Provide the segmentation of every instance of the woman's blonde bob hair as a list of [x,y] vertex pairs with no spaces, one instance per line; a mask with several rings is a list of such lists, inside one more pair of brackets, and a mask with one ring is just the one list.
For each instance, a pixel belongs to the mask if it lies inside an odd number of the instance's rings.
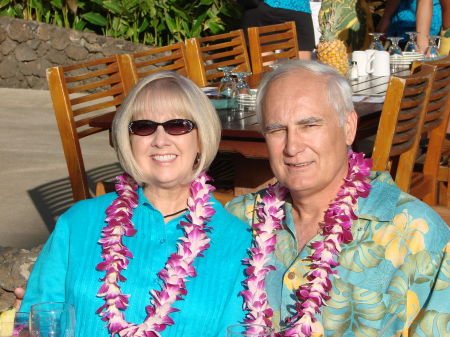
[[145,184],[145,178],[133,155],[130,140],[128,125],[135,117],[145,115],[145,111],[155,111],[162,115],[166,113],[195,121],[197,128],[200,147],[200,151],[195,163],[193,163],[193,180],[203,171],[206,171],[217,153],[221,134],[221,125],[214,106],[200,88],[190,80],[172,71],[160,71],[152,74],[140,80],[129,93],[115,116],[112,127],[113,144],[119,161],[123,169],[134,178],[139,185]]

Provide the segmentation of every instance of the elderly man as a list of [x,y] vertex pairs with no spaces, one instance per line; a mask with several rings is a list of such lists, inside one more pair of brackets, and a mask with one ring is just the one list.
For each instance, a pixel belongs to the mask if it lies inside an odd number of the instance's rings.
[[370,172],[370,160],[349,150],[356,134],[357,118],[352,102],[352,91],[346,80],[329,67],[310,61],[293,61],[266,75],[260,87],[257,100],[257,112],[268,147],[271,168],[279,183],[266,190],[236,198],[228,206],[228,210],[253,226],[255,235],[254,246],[249,253],[246,288],[243,293],[248,322],[273,326],[284,331],[284,336],[392,336],[396,335],[443,336],[449,334],[450,300],[450,231],[441,218],[422,202],[399,190],[387,172]]

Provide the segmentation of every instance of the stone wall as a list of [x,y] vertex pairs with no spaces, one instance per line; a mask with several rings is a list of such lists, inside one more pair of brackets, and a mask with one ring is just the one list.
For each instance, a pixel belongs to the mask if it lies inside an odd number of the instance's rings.
[[11,18],[7,16],[0,16],[0,87],[17,88],[48,89],[45,72],[46,68],[61,65],[67,65],[100,58],[114,54],[129,53],[150,49],[152,47],[133,43],[128,41],[101,36],[92,33],[76,31],[38,22]]
[[13,292],[16,287],[26,288],[26,283],[31,272],[32,268],[43,245],[40,245],[29,250],[25,249],[0,247],[0,312],[8,309],[14,303],[15,299]]

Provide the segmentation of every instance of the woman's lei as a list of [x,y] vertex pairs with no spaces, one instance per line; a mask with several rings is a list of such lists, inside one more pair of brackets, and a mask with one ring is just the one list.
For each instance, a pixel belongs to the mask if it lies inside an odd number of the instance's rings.
[[159,336],[159,332],[163,331],[167,325],[173,325],[174,321],[169,317],[170,313],[179,310],[172,307],[173,303],[187,294],[186,285],[186,278],[196,276],[196,271],[193,265],[194,259],[202,254],[209,246],[209,238],[205,232],[210,228],[206,225],[215,212],[210,201],[210,194],[215,188],[207,184],[208,176],[202,173],[190,186],[191,196],[188,200],[188,213],[187,218],[189,222],[181,221],[180,224],[186,235],[180,239],[176,253],[171,254],[164,268],[157,274],[163,282],[162,289],[149,291],[153,298],[150,305],[146,307],[147,316],[143,323],[139,324],[132,323],[125,321],[124,312],[128,306],[128,299],[130,295],[122,294],[119,282],[123,282],[127,279],[120,274],[126,268],[133,255],[123,243],[123,236],[132,236],[137,232],[131,220],[134,208],[138,205],[137,185],[129,175],[125,174],[117,177],[116,191],[119,196],[106,210],[106,220],[107,224],[102,231],[102,237],[99,241],[102,247],[102,257],[104,261],[97,265],[97,269],[106,273],[97,295],[104,298],[105,302],[97,311],[106,323],[111,336],[118,335],[124,337],[148,337]]

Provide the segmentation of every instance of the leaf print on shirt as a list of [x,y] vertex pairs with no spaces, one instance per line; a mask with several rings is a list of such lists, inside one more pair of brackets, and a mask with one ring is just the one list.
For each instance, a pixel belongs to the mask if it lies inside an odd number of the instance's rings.
[[290,267],[293,262],[297,258],[298,254],[297,249],[297,245],[296,241],[291,235],[288,231],[284,230],[285,231],[277,231],[277,239],[276,248],[274,253],[277,260],[283,263],[286,268]]
[[406,301],[407,305],[406,310],[406,321],[403,330],[402,334],[405,336],[408,336],[408,330],[411,325],[414,321],[418,314],[420,309],[419,301],[418,297],[416,293],[410,290],[407,291]]
[[438,276],[434,289],[437,290],[444,290],[450,286],[450,241],[446,246],[443,251],[444,256],[441,268],[441,272]]
[[[248,219],[252,219],[254,215],[256,218],[258,213],[254,212],[255,208],[255,205],[259,204],[262,200],[262,198],[260,194],[257,194],[256,196],[256,200],[253,202],[247,205],[245,210],[245,214]],[[260,219],[258,218],[259,219],[254,219],[255,221]]]
[[375,230],[373,238],[375,243],[385,247],[385,258],[391,261],[395,268],[403,263],[405,258],[409,252],[414,254],[425,249],[424,238],[424,233],[428,232],[428,226],[425,220],[421,218],[414,218],[408,214],[408,210],[404,210],[403,212],[394,216],[393,220],[393,224],[382,227],[378,230]]
[[419,337],[426,336],[424,337],[446,336],[450,336],[450,328],[448,328],[450,321],[450,314],[446,313],[440,313],[434,310],[430,310],[426,311],[422,311],[411,326],[409,332],[409,336],[414,337]]
[[408,321],[413,313],[413,308],[416,304],[414,295],[409,293],[414,284],[420,284],[431,288],[434,278],[434,272],[436,269],[436,260],[433,259],[426,250],[414,255],[410,255],[405,261],[390,284],[387,291],[391,300],[387,311],[392,314],[397,313],[399,318],[404,322]]
[[370,321],[376,322],[384,319],[386,308],[383,298],[383,294],[357,287],[349,283],[346,283],[339,279],[335,279],[333,283],[334,285],[330,293],[331,299],[327,302],[327,306],[324,307],[323,324],[325,329],[330,331],[330,336],[343,336],[350,328],[355,337],[370,336],[377,336],[378,332],[376,328],[370,326],[365,322]]
[[[371,230],[370,221],[361,219],[353,224],[355,230],[351,230],[354,238],[349,244],[344,244],[342,247],[342,251],[338,261],[341,266],[355,272],[361,272],[370,268],[376,267],[382,260],[384,256],[384,249],[382,246],[375,244],[371,238],[372,234]],[[375,223],[379,223],[376,220]]]

